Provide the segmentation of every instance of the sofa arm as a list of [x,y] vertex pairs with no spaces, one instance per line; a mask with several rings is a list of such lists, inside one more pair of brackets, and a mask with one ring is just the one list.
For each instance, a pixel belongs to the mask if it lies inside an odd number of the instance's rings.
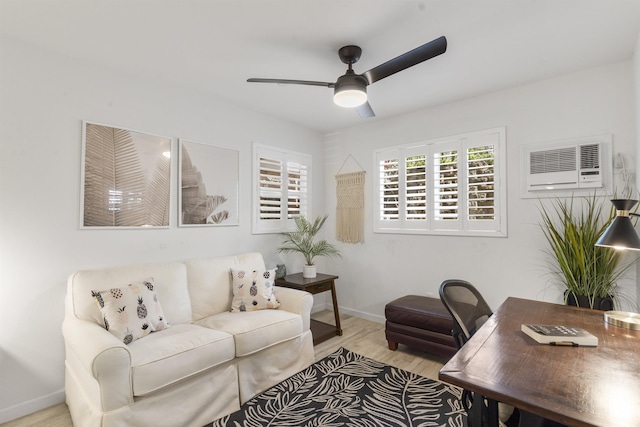
[[[133,397],[131,383],[131,355],[126,345],[102,327],[92,322],[67,317],[63,322],[62,330],[65,342],[66,356],[66,362],[68,366],[76,375],[94,380],[97,384],[99,395],[94,400],[96,407],[105,412],[125,406],[133,402]],[[86,392],[88,396],[94,393]]]
[[306,331],[310,329],[310,316],[313,303],[313,297],[309,292],[294,289],[277,286],[275,286],[274,292],[280,304],[279,309],[299,314],[303,320],[303,331]]

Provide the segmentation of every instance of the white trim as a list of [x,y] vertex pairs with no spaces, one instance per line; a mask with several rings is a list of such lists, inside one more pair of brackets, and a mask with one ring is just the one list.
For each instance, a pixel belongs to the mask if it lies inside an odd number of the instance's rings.
[[55,392],[5,408],[0,410],[0,423],[8,422],[36,412],[43,409],[65,402],[65,395],[64,388]]
[[[178,227],[210,227],[239,226],[240,208],[240,152],[235,148],[218,145],[214,145],[184,138],[178,138],[177,160],[178,170],[178,197],[177,199]],[[183,223],[182,201],[183,155],[183,149],[188,150],[189,146],[201,150],[211,150],[210,155],[215,157],[216,150],[229,152],[231,157],[235,157],[235,164],[231,166],[235,187],[227,195],[231,195],[229,203],[221,209],[231,206],[231,216],[226,220],[217,224],[213,223],[195,224]],[[227,165],[216,163],[212,163],[210,168],[217,169]],[[198,159],[194,157],[193,152],[190,154],[192,163],[195,163]],[[211,171],[207,170],[199,170],[200,174],[205,175]],[[209,187],[209,191],[213,190]]]
[[[173,176],[174,170],[173,166],[175,162],[176,142],[172,137],[163,136],[147,132],[120,126],[95,122],[82,119],[81,175],[80,181],[79,222],[79,230],[120,230],[124,229],[129,230],[168,229],[172,226],[174,212],[172,207],[175,197],[175,181]],[[167,225],[153,226],[88,226],[84,224],[85,192],[86,158],[87,126],[92,125],[123,130],[144,136],[167,140],[169,144],[169,216]]]
[[[287,175],[288,167],[288,163],[293,162],[297,163],[306,167],[307,176],[306,179],[306,189],[304,205],[301,209],[301,215],[310,216],[312,211],[312,156],[309,154],[256,143],[252,144],[252,234],[260,234],[279,233],[287,231],[293,231],[295,227],[294,219],[289,219],[285,216],[273,221],[267,226],[265,222],[260,220],[260,155],[273,156],[275,160],[279,160],[283,162],[283,173]],[[286,209],[287,202],[286,197],[281,202],[281,209]],[[282,185],[286,187],[286,175],[282,181]]]

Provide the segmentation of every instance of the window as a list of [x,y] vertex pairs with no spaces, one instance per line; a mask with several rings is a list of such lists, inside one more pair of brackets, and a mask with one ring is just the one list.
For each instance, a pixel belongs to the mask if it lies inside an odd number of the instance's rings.
[[506,236],[506,181],[504,177],[505,169],[502,163],[505,158],[505,128],[498,128],[412,144],[382,149],[374,151],[378,181],[375,208],[374,232],[391,233]]
[[300,215],[306,216],[310,211],[311,202],[310,197],[311,155],[255,144],[253,150],[253,234],[284,232],[295,228],[293,217]]

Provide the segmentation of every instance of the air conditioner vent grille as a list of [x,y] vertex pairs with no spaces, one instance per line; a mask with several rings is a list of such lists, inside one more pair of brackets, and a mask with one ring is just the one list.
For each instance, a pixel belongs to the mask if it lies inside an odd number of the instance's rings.
[[584,145],[580,146],[580,161],[581,169],[597,169],[600,167],[599,162],[599,144],[591,144],[589,145]]
[[530,152],[530,174],[536,174],[572,171],[576,170],[576,147],[570,147],[568,148],[563,148],[540,151]]

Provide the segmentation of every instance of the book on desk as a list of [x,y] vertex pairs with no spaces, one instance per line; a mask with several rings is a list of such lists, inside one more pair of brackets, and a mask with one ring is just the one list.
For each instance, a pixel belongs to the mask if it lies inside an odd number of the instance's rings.
[[598,338],[587,331],[581,328],[571,326],[557,325],[522,324],[520,330],[539,343],[560,346],[598,346]]

